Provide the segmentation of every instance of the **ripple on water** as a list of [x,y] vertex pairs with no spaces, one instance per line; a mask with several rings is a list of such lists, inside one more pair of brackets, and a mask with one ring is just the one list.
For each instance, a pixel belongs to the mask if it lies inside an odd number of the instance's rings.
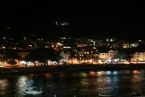
[[[116,94],[117,96],[118,97],[130,97],[132,92],[132,91],[136,90],[137,91],[141,91],[144,96],[145,92],[145,72],[143,71],[137,70],[139,71],[132,71],[126,70],[124,71],[111,71],[106,74],[108,72],[104,71],[98,72],[91,71],[93,72],[84,72],[80,73],[70,74],[61,73],[60,75],[58,74],[52,74],[48,73],[41,77],[36,75],[30,77],[29,75],[23,76],[16,76],[12,78],[9,77],[9,76],[1,78],[0,79],[0,84],[2,84],[0,87],[0,96],[3,97],[54,97],[55,94],[56,96],[57,97],[75,97],[73,96],[80,97],[97,97],[98,93],[102,91],[112,92]],[[24,89],[25,91],[26,87],[28,84],[27,82],[30,81],[31,80],[35,83],[31,86],[37,86],[41,87],[44,91],[45,92],[39,95],[29,95],[24,93]],[[77,77],[81,76],[80,77],[80,78]],[[56,76],[56,80],[55,78]]]

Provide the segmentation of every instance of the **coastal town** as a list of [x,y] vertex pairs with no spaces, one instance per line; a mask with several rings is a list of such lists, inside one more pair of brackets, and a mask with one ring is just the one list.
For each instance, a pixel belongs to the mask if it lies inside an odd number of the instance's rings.
[[86,0],[81,1],[79,0],[69,0],[65,1],[59,0],[58,1],[52,0],[8,0],[1,0],[0,16],[0,97],[145,97],[145,14],[144,1],[139,0],[134,1],[112,0],[96,0],[92,1]]
[[18,40],[11,37],[1,36],[0,49],[0,67],[3,68],[24,67],[42,66],[53,65],[62,65],[93,64],[99,65],[102,64],[144,64],[145,62],[145,44],[144,40],[140,39],[132,40],[121,40],[114,38],[106,38],[102,39],[96,38],[83,38],[59,37],[55,39],[51,40],[44,38],[32,36],[25,36]]

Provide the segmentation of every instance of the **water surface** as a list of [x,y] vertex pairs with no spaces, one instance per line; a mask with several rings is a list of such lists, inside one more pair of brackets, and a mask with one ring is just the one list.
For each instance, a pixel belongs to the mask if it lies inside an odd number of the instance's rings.
[[[92,71],[88,72],[72,73],[55,73],[35,74],[16,76],[0,76],[0,97],[99,97],[98,94],[103,91],[111,92],[112,93],[116,95],[116,97],[131,97],[133,91],[141,91],[142,95],[145,95],[145,71],[143,70],[123,70],[121,71]],[[32,89],[34,87],[41,90],[39,91],[42,91],[42,93],[35,94],[27,93],[27,91],[30,87],[31,90],[32,88],[31,93],[37,91]]]

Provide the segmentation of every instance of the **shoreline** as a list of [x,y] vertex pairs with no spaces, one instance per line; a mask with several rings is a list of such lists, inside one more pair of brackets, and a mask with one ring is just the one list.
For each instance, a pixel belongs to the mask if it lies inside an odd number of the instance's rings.
[[17,75],[22,74],[41,73],[51,73],[66,72],[78,72],[93,71],[107,71],[122,70],[145,70],[145,64],[105,64],[101,65],[87,64],[79,65],[75,64],[77,65],[66,65],[50,66],[34,67],[29,67],[21,68],[15,67],[17,68],[0,68],[0,75],[9,75],[13,74]]

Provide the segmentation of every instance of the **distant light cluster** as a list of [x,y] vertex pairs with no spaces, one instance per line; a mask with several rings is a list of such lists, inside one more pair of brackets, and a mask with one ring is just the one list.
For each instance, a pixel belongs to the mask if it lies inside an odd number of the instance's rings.
[[54,22],[51,22],[57,26],[68,26],[70,24],[66,21],[52,21]]

